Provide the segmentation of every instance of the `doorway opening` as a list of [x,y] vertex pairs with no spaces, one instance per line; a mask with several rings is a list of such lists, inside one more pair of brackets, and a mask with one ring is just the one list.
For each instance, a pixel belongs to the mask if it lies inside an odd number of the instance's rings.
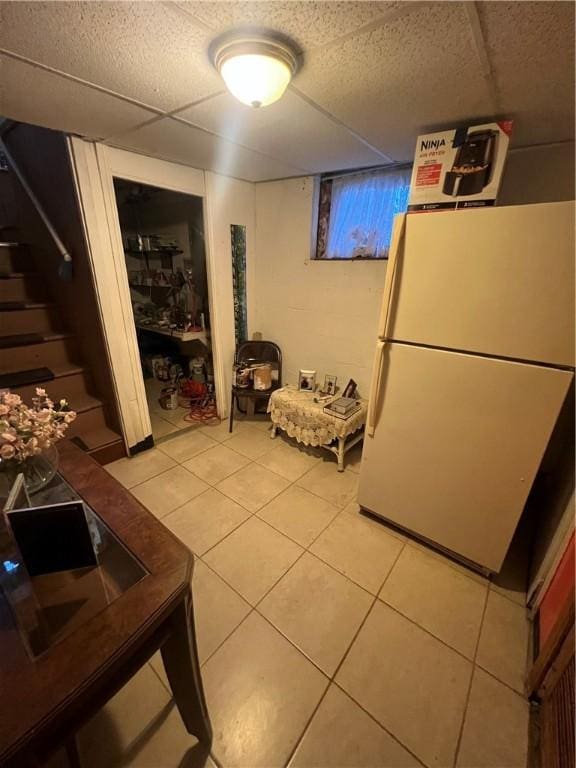
[[140,358],[154,442],[192,427],[218,421],[211,339],[211,330],[203,215],[203,201],[200,197],[114,177],[114,186]]

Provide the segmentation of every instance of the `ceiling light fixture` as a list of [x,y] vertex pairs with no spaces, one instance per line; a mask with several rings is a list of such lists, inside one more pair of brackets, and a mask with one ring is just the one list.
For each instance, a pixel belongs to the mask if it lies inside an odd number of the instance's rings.
[[274,36],[242,34],[216,40],[212,46],[212,58],[214,65],[220,73],[228,89],[240,102],[255,108],[269,105],[281,98],[298,67],[299,56],[289,43]]

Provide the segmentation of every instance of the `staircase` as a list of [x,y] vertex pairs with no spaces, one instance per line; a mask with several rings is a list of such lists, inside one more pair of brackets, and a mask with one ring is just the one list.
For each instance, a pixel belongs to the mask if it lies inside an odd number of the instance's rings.
[[64,326],[56,306],[47,295],[41,275],[35,271],[32,256],[27,245],[7,237],[9,230],[5,228],[0,233],[0,388],[8,388],[29,403],[37,387],[44,387],[52,400],[65,398],[73,410],[77,412],[77,418],[69,427],[66,435],[103,464],[125,455],[122,437],[107,424],[105,404],[95,393],[89,372],[83,365],[76,338]]

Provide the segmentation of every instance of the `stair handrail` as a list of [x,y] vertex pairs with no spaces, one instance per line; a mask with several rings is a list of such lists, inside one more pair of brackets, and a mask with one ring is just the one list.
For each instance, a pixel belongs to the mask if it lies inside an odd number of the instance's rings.
[[40,202],[36,196],[22,171],[19,167],[7,146],[3,134],[8,126],[4,124],[0,133],[0,148],[31,201],[49,233],[61,257],[61,262],[59,268],[59,275],[63,280],[71,279],[72,275],[73,261],[71,255],[58,234],[47,215]]

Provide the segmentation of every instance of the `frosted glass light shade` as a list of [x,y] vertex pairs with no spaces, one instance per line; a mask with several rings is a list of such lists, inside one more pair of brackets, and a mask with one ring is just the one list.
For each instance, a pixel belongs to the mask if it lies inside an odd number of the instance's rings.
[[285,62],[277,58],[261,54],[240,54],[226,59],[221,66],[220,71],[228,89],[239,101],[249,106],[256,107],[266,106],[280,99],[291,79],[292,72]]
[[229,91],[241,102],[252,107],[262,107],[273,103],[281,97],[301,63],[301,56],[287,38],[281,38],[278,33],[266,34],[248,34],[238,31],[228,33],[217,39],[210,45],[210,54],[215,67],[220,73]]

